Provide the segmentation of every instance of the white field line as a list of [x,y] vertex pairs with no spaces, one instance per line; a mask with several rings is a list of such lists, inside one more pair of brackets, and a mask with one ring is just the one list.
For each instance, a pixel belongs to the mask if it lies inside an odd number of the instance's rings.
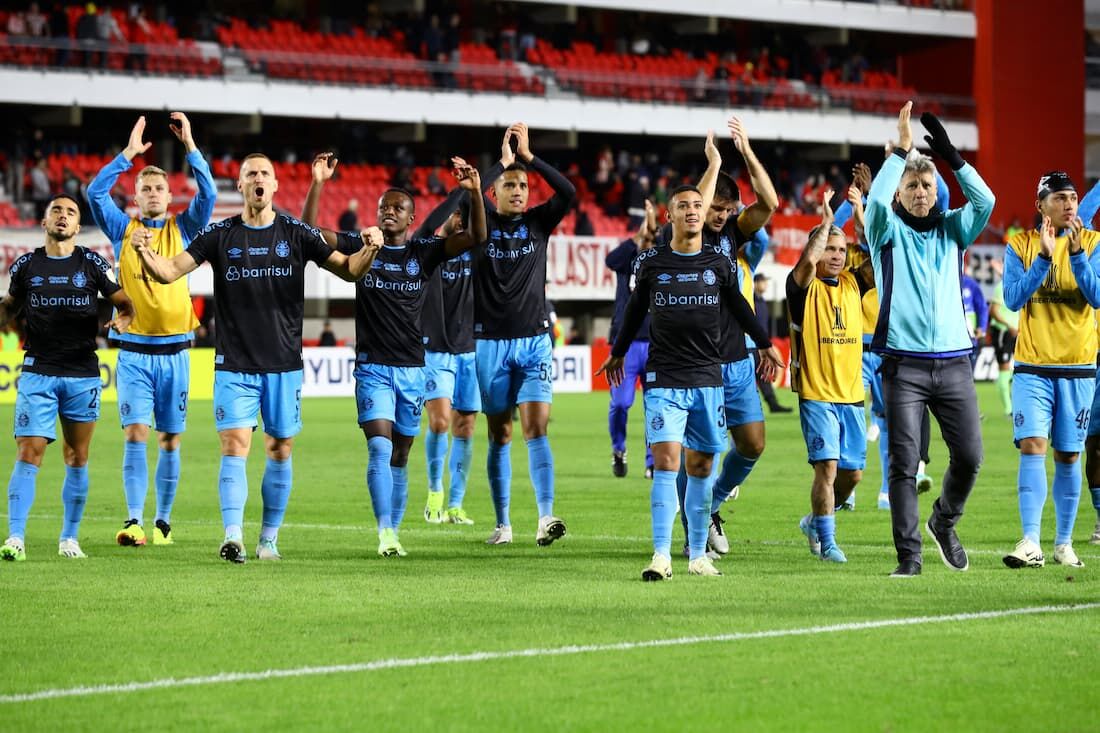
[[478,652],[405,658],[394,658],[347,664],[276,669],[254,672],[227,672],[214,675],[49,689],[23,693],[0,695],[0,704],[14,704],[61,698],[127,694],[150,690],[169,689],[217,684],[368,672],[393,669],[517,659],[555,657],[608,652],[624,652],[633,650],[816,635],[886,628],[984,620],[1040,614],[1056,614],[1100,609],[1100,602],[1074,605],[1044,606],[933,616],[895,618],[800,628],[767,630],[613,643]]
[[[337,531],[358,532],[373,535],[375,527],[363,525],[344,525],[317,523],[299,523],[289,522],[282,525],[283,529],[311,531]],[[647,545],[653,541],[651,537],[616,535],[593,535],[569,533],[567,537],[572,540],[584,541],[637,543]],[[476,529],[451,529],[443,527],[421,527],[411,524],[403,527],[402,533],[421,535],[466,536],[476,534]],[[805,546],[807,542],[803,539],[779,540],[754,540],[747,543],[731,536],[731,548],[742,547],[753,544],[771,547]],[[857,548],[871,550],[894,551],[893,545],[870,543],[842,542],[843,549]],[[221,527],[217,519],[205,520],[192,519],[188,520],[173,520],[172,525]],[[967,549],[968,555],[996,556],[1001,558],[1010,547],[1005,550],[985,549]],[[1100,560],[1100,553],[1090,552],[1084,543],[1078,547],[1078,557]],[[29,519],[62,521],[63,516],[47,514],[32,514]],[[83,519],[83,523],[107,523],[118,524],[117,519],[95,517]],[[6,519],[7,515],[0,513],[0,519]]]

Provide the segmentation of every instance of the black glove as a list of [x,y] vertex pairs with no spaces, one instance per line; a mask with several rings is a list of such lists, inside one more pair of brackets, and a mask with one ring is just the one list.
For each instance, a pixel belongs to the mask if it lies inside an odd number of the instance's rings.
[[945,160],[953,170],[957,171],[966,163],[952,144],[942,124],[935,115],[929,112],[923,112],[920,119],[921,123],[930,134],[923,137],[932,151]]

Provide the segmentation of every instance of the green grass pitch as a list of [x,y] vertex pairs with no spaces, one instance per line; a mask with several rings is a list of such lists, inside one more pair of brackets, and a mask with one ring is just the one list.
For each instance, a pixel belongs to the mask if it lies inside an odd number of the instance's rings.
[[[113,542],[125,512],[120,480],[121,440],[113,405],[107,405],[92,448],[91,490],[81,534],[87,561],[57,558],[62,468],[59,446],[48,449],[28,530],[28,562],[0,566],[1,659],[0,730],[425,730],[747,730],[972,731],[1097,729],[1093,675],[1100,652],[1100,607],[1100,571],[1100,548],[1086,544],[1096,519],[1086,490],[1074,538],[1086,568],[1010,571],[999,560],[1019,537],[1015,484],[1017,457],[991,385],[982,385],[986,461],[959,532],[972,557],[969,573],[951,573],[926,546],[923,576],[906,581],[886,577],[895,564],[887,514],[874,508],[881,473],[874,443],[855,511],[838,516],[838,537],[850,563],[827,566],[810,556],[796,522],[809,508],[810,471],[795,414],[768,417],[768,449],[737,501],[725,504],[733,551],[719,563],[722,578],[688,577],[685,560],[676,556],[672,581],[646,585],[639,577],[651,553],[640,401],[631,415],[629,478],[611,478],[605,394],[556,397],[550,434],[556,462],[557,513],[568,523],[568,536],[548,549],[535,547],[535,509],[522,439],[512,448],[514,545],[487,547],[493,514],[484,475],[485,433],[480,421],[467,505],[474,527],[428,526],[422,520],[425,480],[422,442],[418,439],[410,466],[410,503],[402,535],[408,558],[383,560],[375,554],[377,544],[365,481],[366,451],[350,399],[315,399],[303,404],[305,428],[294,449],[295,488],[279,545],[285,561],[231,566],[216,557],[221,535],[216,486],[218,451],[209,402],[193,404],[173,525],[178,541],[170,547],[119,548]],[[246,546],[254,549],[260,514],[261,446],[257,440],[250,462]],[[928,617],[1039,608],[1046,612],[928,621]],[[25,693],[105,686],[82,695],[27,700]],[[1050,558],[1054,508],[1047,502],[1043,546]],[[941,476],[946,454],[936,436],[932,470]],[[11,407],[0,410],[0,424],[11,425]],[[4,477],[15,455],[10,443]]]

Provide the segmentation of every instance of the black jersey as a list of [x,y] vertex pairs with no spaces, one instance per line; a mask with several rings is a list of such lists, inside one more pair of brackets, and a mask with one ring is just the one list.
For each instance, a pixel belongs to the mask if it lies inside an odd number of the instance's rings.
[[69,257],[53,258],[47,255],[45,246],[19,257],[9,269],[10,282],[9,291],[15,306],[24,309],[27,327],[23,371],[51,376],[94,377],[100,375],[95,342],[100,327],[97,293],[109,297],[120,289],[113,276],[111,265],[99,255],[77,245]]
[[436,270],[428,284],[421,319],[421,328],[424,338],[425,347],[428,351],[456,354],[473,352],[475,348],[473,333],[474,305],[474,290],[472,272],[473,254],[468,251],[445,262]]
[[546,313],[545,289],[548,239],[568,210],[575,193],[573,185],[550,165],[535,157],[528,166],[548,181],[556,193],[549,201],[514,217],[503,216],[491,206],[487,207],[488,241],[476,248],[473,259],[475,316],[474,321],[474,338],[497,339],[523,338],[549,332],[551,325]]
[[259,228],[246,225],[238,215],[206,227],[192,241],[187,250],[197,263],[209,262],[213,270],[216,344],[215,369],[251,373],[283,372],[302,369],[302,328],[306,263],[311,261],[321,265],[334,252],[323,239],[319,230],[284,214],[278,214],[271,225]]
[[635,287],[624,316],[622,329],[612,351],[615,356],[624,356],[647,310],[650,315],[650,348],[644,381],[644,387],[690,388],[722,385],[721,316],[723,306],[727,305],[738,322],[762,348],[770,347],[770,341],[757,322],[751,309],[739,291],[733,264],[717,247],[707,246],[692,254],[678,253],[667,245],[641,253],[636,259],[634,277]]
[[[752,238],[741,231],[737,221],[739,217],[735,215],[728,218],[722,229],[716,233],[705,225],[703,229],[703,246],[715,247],[733,262],[737,275],[737,268],[742,267],[738,260],[740,247]],[[728,303],[723,304],[721,319],[722,336],[721,341],[722,364],[740,361],[748,356],[745,333],[734,317]],[[666,243],[671,241],[671,224],[666,224],[661,231],[657,241]],[[741,277],[752,278],[752,272],[742,272]]]
[[[370,363],[394,366],[424,366],[424,342],[419,326],[428,280],[446,257],[444,239],[437,237],[409,240],[404,246],[383,246],[377,255],[369,272],[356,283],[356,349],[360,359]],[[340,251],[350,255],[362,248],[362,241],[349,239],[341,240]]]

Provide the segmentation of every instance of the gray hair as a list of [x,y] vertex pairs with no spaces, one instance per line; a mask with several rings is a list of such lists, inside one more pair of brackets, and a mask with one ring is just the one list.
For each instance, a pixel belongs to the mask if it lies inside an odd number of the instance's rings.
[[928,156],[921,154],[916,148],[912,148],[907,155],[903,173],[903,177],[910,173],[920,174],[928,172],[935,174],[936,168],[932,159]]
[[[827,239],[836,236],[841,236],[846,238],[846,235],[842,229],[834,225],[830,225]],[[819,233],[823,225],[819,224],[810,230],[807,242],[812,241]]]

